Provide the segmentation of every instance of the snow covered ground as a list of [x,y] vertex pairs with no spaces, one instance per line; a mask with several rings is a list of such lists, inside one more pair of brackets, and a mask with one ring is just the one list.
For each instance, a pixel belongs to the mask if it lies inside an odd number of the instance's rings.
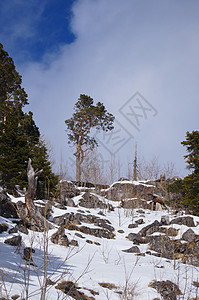
[[[79,246],[69,246],[69,247],[53,244],[50,239],[51,235],[57,231],[58,226],[53,224],[55,228],[50,230],[45,238],[44,233],[29,231],[28,235],[20,233],[23,242],[21,248],[32,247],[36,250],[32,255],[34,264],[29,266],[23,258],[22,250],[4,243],[6,239],[18,234],[19,233],[8,234],[9,231],[0,233],[0,273],[1,277],[0,296],[10,296],[18,295],[22,298],[36,299],[40,299],[41,289],[45,272],[46,270],[48,279],[55,283],[47,286],[47,295],[46,299],[72,299],[56,288],[57,284],[65,280],[70,280],[77,283],[77,284],[85,294],[97,300],[108,299],[115,300],[120,299],[136,299],[151,300],[155,298],[161,299],[160,294],[154,289],[149,287],[149,283],[154,280],[170,280],[178,285],[183,294],[176,299],[190,299],[197,296],[197,288],[193,286],[193,281],[199,282],[199,269],[191,265],[182,264],[179,260],[171,260],[151,255],[146,253],[148,245],[144,244],[139,245],[141,253],[145,253],[145,256],[139,255],[135,253],[127,253],[122,251],[130,248],[133,244],[127,237],[129,233],[137,233],[142,228],[156,220],[160,221],[163,215],[171,214],[171,212],[165,211],[155,211],[145,210],[142,212],[138,209],[131,210],[119,207],[117,202],[108,202],[114,206],[115,210],[111,211],[96,209],[89,209],[81,207],[67,207],[67,210],[53,207],[52,217],[60,216],[66,213],[76,212],[81,210],[81,213],[86,215],[91,214],[109,220],[114,228],[115,238],[113,239],[100,238],[82,233],[80,238],[75,230],[70,230],[64,229],[69,241],[76,240]],[[178,238],[188,229],[186,225],[175,225],[174,223],[173,228],[179,229]],[[10,229],[15,225],[12,221],[0,216],[0,224],[7,224]],[[128,225],[141,218],[145,222],[136,228],[128,228]],[[17,198],[12,197],[12,202],[24,201],[23,197]],[[199,234],[199,226],[192,228],[196,234]],[[80,195],[73,200],[77,205]],[[95,225],[86,223],[87,228]],[[194,217],[195,222],[199,222],[199,218]],[[104,216],[98,214],[100,210],[103,212]],[[46,251],[47,248],[47,257],[45,257]]]

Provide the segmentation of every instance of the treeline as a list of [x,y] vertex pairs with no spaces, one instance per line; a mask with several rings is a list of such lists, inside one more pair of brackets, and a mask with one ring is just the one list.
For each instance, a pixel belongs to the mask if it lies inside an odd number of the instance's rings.
[[44,140],[42,140],[40,132],[34,121],[32,112],[25,113],[23,110],[24,106],[28,106],[28,97],[25,91],[22,87],[22,79],[20,75],[16,70],[15,65],[13,60],[3,48],[3,44],[0,44],[0,185],[10,191],[14,192],[16,189],[16,185],[19,185],[21,189],[27,187],[28,182],[27,177],[27,169],[28,159],[31,158],[34,169],[44,169],[38,181],[38,185],[37,196],[40,197],[50,196],[52,194],[58,179],[53,172],[46,144]]

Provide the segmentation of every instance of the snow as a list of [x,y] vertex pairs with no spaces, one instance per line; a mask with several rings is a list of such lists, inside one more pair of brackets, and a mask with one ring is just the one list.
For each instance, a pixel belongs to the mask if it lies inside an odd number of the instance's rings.
[[[40,295],[44,271],[44,242],[48,240],[48,250],[47,273],[51,280],[60,282],[63,280],[70,280],[77,281],[78,286],[82,287],[82,291],[89,296],[92,296],[90,292],[84,288],[91,289],[100,294],[93,296],[96,300],[110,299],[115,300],[121,299],[119,295],[112,290],[100,286],[99,283],[114,283],[121,292],[127,283],[129,289],[135,288],[136,300],[150,300],[161,297],[156,290],[148,286],[152,280],[170,280],[178,285],[185,296],[178,296],[178,299],[188,299],[196,296],[196,289],[192,284],[193,280],[198,281],[199,273],[199,269],[190,265],[181,264],[180,260],[175,261],[151,255],[137,256],[136,254],[123,252],[122,250],[128,249],[134,244],[125,237],[131,232],[136,233],[146,226],[156,220],[160,221],[162,216],[168,214],[172,213],[168,211],[159,211],[141,210],[145,213],[139,213],[137,209],[132,210],[117,207],[118,203],[113,201],[109,201],[115,207],[114,211],[103,210],[104,217],[98,214],[101,209],[88,209],[81,207],[69,207],[65,210],[53,207],[53,217],[62,215],[73,212],[75,214],[79,210],[83,211],[87,214],[92,214],[110,221],[115,230],[115,239],[104,239],[80,233],[84,238],[81,238],[75,235],[76,231],[65,230],[69,240],[75,239],[79,242],[79,247],[67,247],[53,244],[50,239],[50,236],[57,231],[57,226],[47,233],[47,239],[45,239],[44,233],[29,231],[28,235],[20,233],[23,241],[22,248],[27,247],[33,247],[35,251],[32,256],[36,266],[28,266],[20,253],[20,249],[4,244],[5,239],[18,234],[9,235],[6,231],[0,234],[0,253],[2,285],[2,295],[19,295],[22,297],[26,297],[24,285],[29,275],[29,298],[35,300],[40,299]],[[47,295],[46,299],[61,299],[65,295],[50,284],[47,289]],[[188,228],[188,226],[173,224],[172,227],[179,230],[177,238],[181,237]],[[129,229],[128,225],[141,218],[144,220],[144,224],[139,225],[138,228]],[[0,216],[0,223],[6,223],[10,228],[16,225],[12,221]],[[141,253],[148,251],[148,245],[144,244],[139,246]],[[24,197],[15,198],[10,196],[13,202],[24,201]],[[81,195],[73,198],[76,205],[77,205]],[[199,226],[192,228],[196,234],[199,234]],[[101,244],[87,244],[87,239]],[[195,223],[199,222],[199,217],[194,217]],[[94,227],[93,224],[84,223],[88,227]],[[107,200],[100,196],[100,200],[107,201]],[[118,230],[123,230],[125,233],[119,233]]]

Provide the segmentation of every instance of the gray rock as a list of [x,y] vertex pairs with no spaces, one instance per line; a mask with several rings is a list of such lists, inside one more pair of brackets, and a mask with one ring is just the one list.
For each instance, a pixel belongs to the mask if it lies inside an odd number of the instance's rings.
[[169,280],[165,280],[167,281],[154,281],[149,284],[149,287],[156,289],[158,293],[162,296],[163,300],[177,300],[177,295],[182,295],[182,293],[177,285]]
[[5,240],[4,243],[9,245],[14,246],[20,247],[21,246],[22,238],[19,234],[18,236],[15,236],[11,238]]
[[62,228],[60,227],[57,232],[54,233],[51,238],[51,241],[56,244],[61,245],[68,247],[69,245],[69,241],[66,235],[65,236],[65,232],[64,228]]
[[129,224],[128,227],[129,229],[133,228],[137,228],[138,226],[138,224]]
[[165,215],[161,217],[161,224],[164,225],[169,225],[169,215]]
[[15,204],[12,203],[10,199],[4,191],[0,191],[0,216],[2,216],[6,218],[18,218],[18,216]]
[[77,241],[73,239],[74,240],[71,240],[69,244],[72,246],[78,246],[78,241]]
[[153,233],[158,231],[160,226],[160,224],[156,219],[153,223],[146,226],[139,231],[139,234],[144,237],[144,236],[153,234]]
[[195,227],[195,223],[194,222],[193,217],[189,216],[181,216],[183,217],[179,217],[174,219],[170,221],[170,224],[187,225],[185,226],[191,227]]
[[135,221],[135,223],[139,225],[142,224],[144,224],[144,220],[142,218]]
[[193,230],[191,228],[187,230],[187,231],[183,233],[182,238],[184,240],[188,242],[191,242],[195,240],[196,236]]
[[139,246],[139,244],[144,242],[144,241],[141,235],[139,234],[134,233],[130,233],[127,238],[131,241],[135,243],[133,244],[138,244]]
[[132,247],[126,250],[122,250],[123,252],[130,253],[140,253],[140,250],[138,246],[132,246]]
[[0,233],[1,233],[8,230],[9,226],[8,228],[7,224],[2,223],[1,225],[0,223]]
[[68,198],[65,202],[65,205],[71,207],[75,207],[75,204],[73,200],[69,198],[69,200]]

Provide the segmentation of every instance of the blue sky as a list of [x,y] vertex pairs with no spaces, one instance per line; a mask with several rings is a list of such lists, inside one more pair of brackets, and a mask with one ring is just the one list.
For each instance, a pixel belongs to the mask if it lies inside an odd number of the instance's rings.
[[[162,164],[173,161],[179,175],[186,174],[184,158],[185,150],[180,143],[185,139],[186,131],[198,130],[199,92],[198,80],[199,76],[199,20],[198,16],[199,4],[198,0],[170,0],[166,1],[154,0],[75,0],[58,0],[33,0],[8,0],[0,2],[0,40],[4,47],[14,59],[17,69],[23,77],[23,85],[29,96],[29,109],[33,111],[36,122],[44,136],[53,145],[57,166],[61,158],[65,161],[71,161],[73,150],[68,147],[64,121],[72,115],[74,105],[80,94],[88,94],[97,101],[102,101],[110,112],[115,114],[122,137],[126,137],[126,142],[120,147],[106,144],[106,138],[101,136],[100,155],[110,161],[110,152],[114,154],[117,147],[116,156],[120,158],[123,169],[127,168],[127,164],[133,160],[135,140],[138,144],[138,153],[149,161],[155,154]],[[132,113],[132,108],[140,109],[137,104],[140,100],[151,109],[147,115],[142,114],[138,119],[140,127],[136,129]],[[142,95],[140,99],[135,95]]]
[[0,1],[0,37],[6,49],[11,52],[16,62],[21,63],[29,61],[38,61],[40,62],[46,53],[54,52],[58,51],[60,46],[71,43],[76,39],[70,28],[70,24],[72,16],[72,5],[75,0],[61,0],[57,1],[53,0],[41,0],[43,1],[35,0],[33,1],[15,0]]

